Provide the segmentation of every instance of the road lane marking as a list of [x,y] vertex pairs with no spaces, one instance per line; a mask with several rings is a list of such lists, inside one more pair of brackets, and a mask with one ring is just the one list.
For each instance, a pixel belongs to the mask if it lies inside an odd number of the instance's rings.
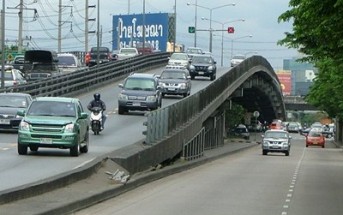
[[77,166],[73,168],[73,170],[76,169],[80,168],[88,163],[89,163],[95,159],[96,158],[93,158],[84,162],[79,165],[77,165]]

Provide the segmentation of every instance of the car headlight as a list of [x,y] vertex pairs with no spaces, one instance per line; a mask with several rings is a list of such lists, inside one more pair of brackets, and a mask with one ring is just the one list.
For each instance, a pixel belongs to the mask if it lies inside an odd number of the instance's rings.
[[196,70],[195,69],[194,65],[190,65],[190,69],[192,70]]
[[214,69],[213,66],[209,66],[208,69],[209,70],[213,71],[212,70]]
[[65,132],[70,133],[72,133],[74,131],[74,127],[75,127],[73,123],[69,124],[67,124],[65,128]]
[[128,100],[128,96],[124,94],[120,93],[118,97],[118,99],[123,100]]
[[187,87],[186,83],[181,83],[180,86],[181,89],[186,89],[186,85]]
[[282,142],[283,146],[288,146],[288,142],[283,142],[283,144]]
[[263,141],[263,145],[267,146],[269,143],[268,141]]
[[159,86],[163,88],[165,87],[165,83],[163,82],[159,82]]
[[155,95],[153,96],[147,96],[146,101],[151,102],[155,102],[156,100],[156,96]]
[[29,123],[26,122],[22,120],[19,125],[19,129],[21,130],[28,131],[30,126]]

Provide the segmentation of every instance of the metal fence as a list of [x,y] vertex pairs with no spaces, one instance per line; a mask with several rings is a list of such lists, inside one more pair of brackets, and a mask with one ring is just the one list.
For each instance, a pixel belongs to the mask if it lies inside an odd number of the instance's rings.
[[170,53],[156,53],[158,54],[145,55],[118,61],[111,62],[88,68],[83,69],[70,73],[44,79],[13,87],[7,87],[0,90],[0,92],[23,92],[31,94],[33,96],[66,96],[75,95],[79,93],[93,90],[101,85],[112,82],[117,79],[133,72],[141,72],[165,65],[167,63]]

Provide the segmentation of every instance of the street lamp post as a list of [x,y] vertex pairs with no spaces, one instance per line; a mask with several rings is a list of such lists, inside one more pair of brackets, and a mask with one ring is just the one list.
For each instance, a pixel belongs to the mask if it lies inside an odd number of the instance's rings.
[[[209,47],[209,52],[212,52],[212,39],[213,35],[212,26],[212,11],[214,10],[228,6],[235,6],[235,3],[232,3],[219,6],[211,8],[207,7],[197,4],[197,1],[195,4],[187,3],[188,6],[191,5],[195,6],[196,9],[198,7],[209,10],[210,12],[210,20],[209,18],[210,23],[210,27],[209,32],[210,32]],[[195,14],[195,19],[197,19],[197,11]],[[195,34],[197,30],[196,27],[195,25],[195,27]],[[196,38],[196,34],[195,37]],[[194,40],[196,41],[196,39]]]
[[187,4],[188,6],[192,5],[195,6],[195,18],[194,16],[195,20],[194,25],[195,29],[194,36],[194,47],[197,47],[197,32],[196,34],[197,30],[197,5],[196,7],[197,3],[197,0],[195,0],[195,2],[196,3],[192,4],[188,2]]
[[239,37],[231,39],[231,60],[233,57],[233,43],[234,41],[239,39],[248,38],[249,37],[250,38],[253,36],[251,35],[247,35],[245,36]]
[[[222,32],[221,37],[221,66],[223,66],[223,57],[224,41],[224,34],[225,28],[224,30],[224,25],[229,23],[241,21],[243,22],[246,20],[244,19],[235,19],[237,20],[233,20],[226,22],[221,22],[214,20],[211,21],[213,22],[214,22],[222,25],[221,32]],[[212,20],[209,19],[204,17],[200,18],[203,20],[207,20],[210,21]],[[213,37],[213,34],[212,35]]]

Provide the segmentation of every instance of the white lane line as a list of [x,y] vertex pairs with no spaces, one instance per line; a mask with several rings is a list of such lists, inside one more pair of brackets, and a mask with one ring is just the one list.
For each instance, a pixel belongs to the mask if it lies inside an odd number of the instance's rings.
[[93,159],[88,160],[73,168],[73,169],[77,169],[87,164],[88,163],[89,163],[95,159],[96,158],[91,158]]

